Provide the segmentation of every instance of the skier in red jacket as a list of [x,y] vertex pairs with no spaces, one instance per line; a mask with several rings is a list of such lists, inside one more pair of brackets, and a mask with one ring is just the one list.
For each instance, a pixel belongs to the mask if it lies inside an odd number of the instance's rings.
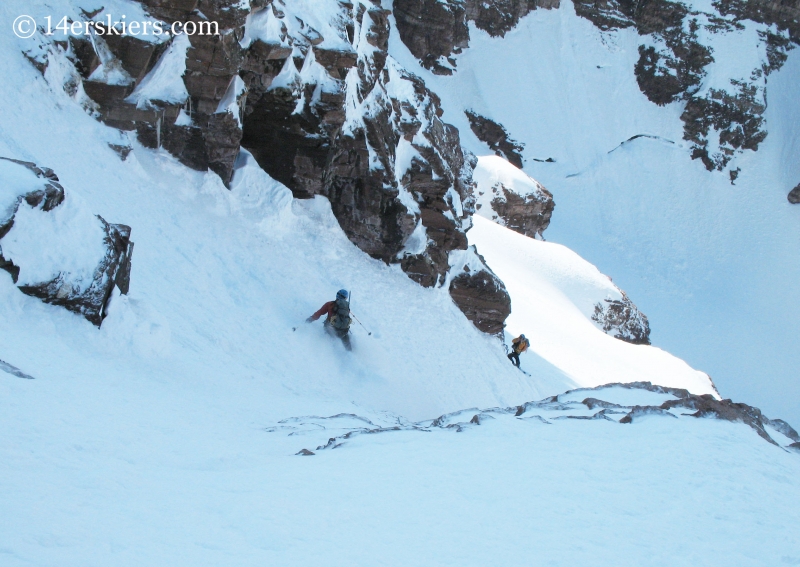
[[343,289],[337,292],[336,299],[325,303],[322,307],[307,319],[306,322],[310,323],[319,319],[323,314],[327,315],[324,323],[324,327],[327,332],[340,338],[347,351],[352,349],[350,341],[349,332],[351,321],[349,305],[349,295],[347,291]]

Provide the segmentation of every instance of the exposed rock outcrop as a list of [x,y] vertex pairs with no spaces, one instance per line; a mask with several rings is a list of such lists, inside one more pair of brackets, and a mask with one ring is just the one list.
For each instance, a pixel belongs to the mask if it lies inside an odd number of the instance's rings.
[[[316,447],[317,451],[339,448],[358,436],[400,431],[421,432],[449,431],[462,432],[496,421],[528,420],[547,425],[554,425],[563,420],[600,420],[623,424],[635,424],[647,417],[667,419],[671,422],[695,418],[714,418],[746,424],[768,442],[789,451],[800,451],[800,435],[787,423],[778,419],[772,420],[763,415],[758,408],[726,400],[720,400],[708,394],[695,396],[684,389],[657,386],[647,382],[609,384],[592,388],[580,388],[558,395],[512,407],[499,407],[487,409],[470,408],[445,414],[433,419],[418,422],[398,424],[396,420],[386,418],[375,422],[363,417],[351,414],[339,414],[331,416],[305,416],[284,419],[269,427],[267,431],[294,435],[298,432],[317,432],[323,444]],[[635,399],[638,394],[646,394],[640,397],[664,401],[658,405],[623,405],[602,399],[606,397],[613,399]],[[770,436],[770,431],[779,433],[778,442]],[[600,409],[595,414],[586,415],[586,410]],[[304,449],[296,454],[308,455],[312,452]],[[339,432],[335,437],[328,437],[330,431]],[[582,401],[578,396],[592,393]]]
[[560,8],[560,0],[465,0],[467,19],[474,22],[477,28],[487,32],[493,37],[502,36],[516,26],[521,18],[537,8],[550,9]]
[[[576,392],[592,392],[593,396],[585,399],[580,403],[590,409],[601,407],[606,412],[624,410],[625,415],[617,421],[622,424],[636,423],[637,418],[655,415],[676,417],[687,416],[698,418],[713,418],[746,424],[765,440],[774,445],[779,445],[769,434],[768,429],[774,430],[795,443],[800,442],[800,435],[785,421],[778,419],[769,419],[757,408],[741,403],[736,403],[728,399],[719,399],[709,394],[697,395],[680,388],[674,388],[655,385],[649,382],[634,382],[609,384],[593,388],[583,388],[569,391],[558,396],[553,396],[539,402],[531,402],[516,407],[516,415],[521,416],[533,410],[545,407],[549,409],[567,410],[571,404],[559,401],[563,398],[573,398]],[[659,405],[642,405],[624,406],[599,400],[597,396],[603,395],[603,391],[610,389],[643,390],[672,397]]]
[[[164,147],[186,165],[201,171],[209,169],[219,174],[225,184],[229,184],[242,134],[241,126],[234,104],[222,104],[235,84],[243,59],[243,53],[239,43],[248,12],[238,0],[140,0],[152,17],[170,24],[177,22],[207,26],[208,33],[170,37],[166,34],[133,36],[104,33],[90,39],[72,36],[67,44],[50,46],[51,55],[64,54],[74,65],[76,74],[65,83],[64,89],[85,97],[84,106],[109,126],[125,130],[136,130],[143,145],[153,148]],[[44,73],[46,60],[30,56]],[[90,16],[104,22],[102,11],[98,11]],[[168,76],[176,67],[180,68],[177,75]]]
[[649,339],[650,329],[648,319],[627,296],[624,291],[620,290],[622,299],[605,299],[603,303],[598,302],[595,306],[595,311],[591,319],[600,326],[602,330],[618,339],[634,344],[650,345]]
[[450,293],[456,303],[479,330],[489,334],[501,335],[504,327],[504,323],[511,311],[511,304],[510,297],[502,281],[498,279],[486,264],[484,259],[473,246],[466,251],[454,254],[452,259],[453,265],[449,286]]
[[[339,36],[336,50],[321,43],[315,45],[303,35],[287,35],[285,40],[302,58],[299,70],[293,58],[287,58],[268,83],[262,74],[255,86],[251,81],[244,117],[244,145],[268,173],[288,186],[297,198],[326,195],[341,226],[350,239],[368,253],[387,262],[399,262],[408,275],[426,287],[441,284],[448,269],[448,253],[453,250],[466,248],[465,221],[471,209],[464,207],[472,186],[470,161],[462,151],[457,130],[441,121],[439,102],[420,79],[406,72],[388,56],[388,20],[386,11],[360,2],[352,12],[342,9],[341,16],[357,33]],[[292,18],[288,7],[279,20]],[[410,238],[415,231],[420,238]],[[244,75],[252,81],[255,75]]]
[[486,143],[495,154],[504,158],[519,169],[523,167],[522,151],[524,150],[524,145],[510,138],[509,134],[505,128],[500,124],[473,111],[468,110],[466,113],[472,130],[478,139]]
[[[686,103],[681,118],[692,158],[701,160],[708,170],[724,170],[730,166],[729,173],[733,184],[741,168],[729,165],[737,154],[747,150],[756,151],[767,134],[765,120],[767,75],[783,66],[788,51],[800,43],[800,1],[774,2],[767,0],[720,0],[704,11],[679,1],[658,0],[636,3],[619,0],[575,0],[574,5],[577,14],[591,21],[602,31],[633,27],[643,37],[634,70],[640,89],[654,104],[663,105],[678,101]],[[476,26],[495,36],[501,36],[514,27],[524,15],[537,8],[558,8],[559,2],[520,0],[474,0],[439,2],[435,0],[395,0],[395,10],[401,38],[423,65],[437,73],[453,73],[457,67],[456,55],[469,45],[467,22],[474,21]],[[715,38],[744,30],[743,19],[760,24],[756,32],[766,56],[754,69],[740,69],[731,61],[739,55],[719,48],[731,42]],[[516,165],[513,148],[499,149],[491,144],[498,144],[503,135],[486,126],[486,117],[469,117],[475,134]],[[702,81],[713,74],[714,81],[701,90]],[[716,64],[729,76],[720,76],[720,71],[710,71]]]
[[795,188],[791,190],[787,196],[788,201],[793,204],[800,204],[800,183]]
[[[402,69],[388,54],[389,22],[386,10],[360,1],[351,8],[340,7],[341,34],[321,42],[291,31],[291,24],[285,23],[286,36],[273,39],[291,46],[294,55],[277,64],[258,65],[253,62],[255,44],[248,49],[243,76],[249,85],[242,143],[268,173],[288,186],[298,199],[321,194],[329,198],[334,214],[350,240],[377,259],[399,264],[410,277],[425,287],[446,284],[451,252],[467,249],[466,231],[472,211],[472,173],[474,158],[462,150],[457,129],[441,121],[440,101],[419,78]],[[461,293],[462,286],[449,287],[455,302],[480,329],[495,332],[496,317],[503,313],[500,326],[510,310],[507,294],[496,293],[503,286],[488,268],[470,286],[486,286],[487,294]],[[294,17],[289,4],[280,12],[267,12],[266,16],[284,22]],[[499,302],[487,317],[486,303]]]
[[464,2],[457,0],[393,0],[393,10],[400,36],[403,42],[416,57],[420,59],[423,66],[438,74],[451,74],[455,66],[455,61],[450,55],[460,52],[462,48],[468,46],[469,34],[467,26],[467,15]]
[[[110,224],[100,217],[81,209],[65,211],[65,192],[54,172],[47,168],[38,168],[36,164],[0,157],[0,175],[4,188],[0,205],[7,211],[0,222],[0,267],[10,273],[14,282],[22,292],[80,314],[99,327],[105,315],[107,304],[115,284],[124,295],[129,289],[133,244],[130,240],[130,227],[118,224]],[[37,211],[54,215],[53,219],[43,222]]]
[[473,21],[477,27],[493,36],[502,36],[516,26],[520,19],[536,8],[558,8],[561,0],[393,0],[393,10],[401,39],[415,57],[419,59],[422,65],[437,74],[452,74],[457,63],[453,56],[459,54],[469,43],[468,21]]
[[546,188],[501,157],[491,156],[480,157],[474,173],[476,184],[476,206],[477,214],[531,238],[543,238],[543,233],[549,225],[555,205],[552,195]]

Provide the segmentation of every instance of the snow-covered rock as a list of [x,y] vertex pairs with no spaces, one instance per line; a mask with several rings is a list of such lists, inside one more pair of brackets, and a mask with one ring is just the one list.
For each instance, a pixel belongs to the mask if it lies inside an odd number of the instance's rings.
[[552,194],[543,186],[503,158],[496,156],[485,156],[478,158],[478,163],[473,173],[473,178],[476,184],[476,210],[477,214],[531,238],[542,238],[543,233],[549,225],[555,206]]
[[130,227],[118,224],[109,224],[101,217],[91,214],[84,205],[75,199],[66,199],[64,190],[53,171],[27,162],[0,157],[0,182],[3,191],[0,206],[5,210],[0,228],[0,267],[9,272],[20,291],[82,315],[98,327],[106,314],[106,306],[115,285],[124,293],[128,293],[133,244],[130,240]]
[[595,304],[592,320],[600,326],[603,331],[621,340],[634,344],[650,344],[650,331],[649,322],[647,318],[628,297],[625,292],[615,287],[621,297],[614,299],[607,297]]
[[[333,433],[324,444],[315,447],[316,451],[339,448],[355,437],[400,431],[431,432],[438,429],[463,432],[477,425],[489,424],[491,420],[537,420],[545,424],[554,424],[561,420],[603,420],[621,424],[639,424],[650,416],[684,419],[688,417],[714,419],[744,424],[770,444],[789,450],[800,441],[800,434],[784,421],[769,419],[757,408],[728,399],[720,400],[709,394],[699,396],[682,389],[654,385],[649,382],[634,382],[625,384],[613,383],[591,388],[574,389],[541,400],[528,402],[512,407],[472,408],[451,412],[432,419],[415,422],[393,419],[389,415],[379,419],[371,419],[353,414],[340,414],[328,417],[310,416],[287,418],[267,427],[267,432],[279,432],[321,439]],[[314,453],[301,451],[297,454],[308,455]]]

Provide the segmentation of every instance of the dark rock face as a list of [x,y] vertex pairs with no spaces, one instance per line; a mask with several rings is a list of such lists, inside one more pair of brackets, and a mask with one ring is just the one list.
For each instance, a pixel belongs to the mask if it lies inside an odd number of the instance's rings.
[[[97,220],[101,226],[103,255],[97,259],[97,264],[85,267],[94,271],[91,282],[87,285],[79,280],[74,280],[74,274],[62,271],[47,281],[21,283],[17,286],[23,293],[36,297],[47,303],[58,305],[83,316],[95,325],[100,326],[105,315],[105,309],[115,284],[124,295],[129,291],[133,244],[130,240],[131,227],[125,225],[110,224],[97,215]],[[65,201],[65,192],[53,171],[47,168],[39,168],[35,164],[6,158],[0,159],[26,169],[42,180],[40,188],[20,194],[7,210],[9,214],[0,225],[0,246],[4,237],[12,230],[19,208],[26,205],[50,213]],[[14,283],[18,283],[21,268],[29,267],[25,265],[18,266],[10,259],[5,258],[0,247],[0,267],[11,273]],[[59,240],[48,244],[56,251],[73,247],[74,243]],[[4,183],[14,183],[15,176],[10,176]]]
[[[288,186],[298,199],[321,195],[328,197],[335,215],[348,238],[373,257],[397,264],[414,280],[427,287],[445,284],[451,251],[467,249],[465,232],[472,209],[472,171],[475,158],[463,152],[456,128],[442,122],[439,99],[422,82],[388,57],[389,14],[381,8],[359,4],[358,9],[342,11],[343,28],[367,30],[363,36],[346,32],[349,49],[323,50],[305,37],[287,35],[286,42],[304,57],[299,62],[292,58],[263,65],[265,48],[251,48],[245,58],[243,77],[249,82],[242,143],[268,173]],[[450,288],[454,301],[480,329],[495,332],[496,324],[485,323],[500,316],[499,327],[509,312],[507,295],[499,294],[503,284],[487,269],[481,278]],[[491,298],[499,302],[489,316]],[[281,18],[291,18],[288,5]],[[480,285],[486,286],[486,293],[480,297]],[[346,100],[354,101],[355,107],[346,107]],[[433,3],[424,9],[439,10]]]
[[[174,102],[151,100],[137,104],[128,99],[177,38],[167,41],[146,41],[133,36],[106,34],[92,41],[74,37],[69,40],[67,55],[74,64],[77,77],[89,101],[90,109],[107,125],[124,130],[136,130],[143,145],[153,148],[164,147],[190,168],[203,171],[210,169],[218,174],[226,185],[230,182],[242,132],[238,119],[229,112],[218,112],[219,104],[228,92],[242,65],[243,53],[238,41],[242,35],[247,11],[242,9],[238,0],[142,0],[141,3],[152,16],[171,24],[175,21],[201,23],[207,20],[219,23],[220,35],[189,35],[190,45],[186,54],[186,72],[182,78],[189,96],[186,101]],[[116,66],[126,73],[130,80],[110,84],[91,75],[102,64]],[[182,109],[190,119],[190,123],[177,123]],[[47,65],[40,65],[43,72]]]
[[465,6],[463,2],[456,0],[394,0],[393,9],[400,37],[413,54],[421,60],[423,66],[438,74],[451,74],[456,63],[450,56],[468,45],[469,35]]
[[650,345],[649,337],[650,331],[648,319],[625,294],[620,290],[622,294],[622,300],[605,299],[603,304],[598,302],[595,306],[595,311],[591,319],[599,324],[603,331],[612,335],[616,338],[634,344]]
[[[681,117],[684,123],[684,139],[692,141],[692,157],[701,160],[708,170],[723,170],[737,150],[757,150],[759,145],[767,136],[763,115],[766,108],[766,102],[763,90],[740,81],[731,81],[737,90],[732,94],[727,91],[710,89],[708,97],[690,99]],[[709,136],[712,131],[719,135],[718,152],[709,152]]]
[[[288,186],[299,199],[321,194],[329,198],[334,212],[347,236],[365,252],[387,262],[399,262],[408,275],[426,287],[441,284],[449,267],[447,260],[450,250],[467,248],[463,224],[469,212],[463,205],[471,190],[471,168],[464,156],[456,129],[440,121],[439,101],[419,79],[405,71],[387,57],[388,25],[387,12],[378,8],[366,9],[363,4],[350,25],[366,29],[367,54],[355,56],[361,37],[354,37],[351,50],[330,51],[317,48],[306,37],[288,37],[295,49],[305,54],[300,70],[291,58],[271,67],[267,81],[262,73],[250,86],[244,118],[243,144],[268,173]],[[429,243],[418,250],[405,249],[412,232],[421,223]],[[356,79],[349,88],[341,78],[350,72]],[[347,96],[356,101],[357,109],[345,109]],[[246,68],[255,67],[247,55]],[[245,76],[255,80],[255,72]]]
[[493,189],[503,193],[497,195],[491,202],[492,210],[496,212],[505,226],[521,234],[534,238],[543,238],[543,233],[549,225],[555,204],[550,193],[543,186],[541,193],[521,196],[511,191],[500,184]]
[[450,283],[450,293],[456,303],[479,330],[489,334],[498,335],[502,333],[505,321],[511,312],[511,301],[504,285],[484,264],[484,269],[477,271],[465,271],[453,278]]
[[771,0],[717,0],[714,5],[722,16],[733,16],[739,20],[747,19],[770,26],[774,25],[779,32],[786,32],[789,39],[796,44],[800,44],[800,3],[796,0],[777,1]]
[[493,37],[502,36],[515,27],[521,18],[537,8],[552,9],[560,7],[560,0],[494,0],[490,1],[472,0],[466,0],[467,19],[475,22],[476,27],[488,33]]
[[419,59],[424,67],[437,74],[452,74],[457,65],[453,56],[469,45],[468,21],[474,21],[476,26],[493,36],[502,36],[516,26],[520,19],[536,8],[558,8],[561,0],[393,0],[393,10],[401,39],[415,57]]
[[200,13],[209,21],[218,22],[221,35],[189,35],[191,44],[186,54],[186,71],[183,80],[190,97],[187,102],[192,125],[175,125],[175,118],[169,113],[163,117],[161,122],[149,122],[145,128],[161,129],[161,144],[188,166],[200,170],[209,169],[217,173],[226,185],[230,182],[242,134],[238,119],[228,112],[218,112],[219,104],[233,86],[244,57],[239,42],[248,11],[241,8],[241,3],[235,0],[180,0],[176,2],[161,0],[141,0],[152,15],[171,23],[176,21],[201,23]]
[[787,197],[788,201],[793,204],[797,204],[800,203],[800,183],[795,188],[790,191]]
[[524,149],[524,145],[510,138],[510,135],[502,125],[473,111],[466,111],[467,116],[472,130],[478,139],[485,143],[499,156],[504,158],[518,168],[522,169],[523,165],[522,152]]

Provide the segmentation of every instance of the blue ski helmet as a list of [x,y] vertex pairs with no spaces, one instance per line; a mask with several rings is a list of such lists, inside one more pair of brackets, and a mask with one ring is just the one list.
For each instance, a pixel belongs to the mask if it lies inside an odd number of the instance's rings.
[[524,340],[526,338],[524,334],[521,334],[520,337],[520,339]]
[[338,290],[337,295],[336,294],[337,299],[343,299],[347,300],[349,296],[348,291],[344,289]]

